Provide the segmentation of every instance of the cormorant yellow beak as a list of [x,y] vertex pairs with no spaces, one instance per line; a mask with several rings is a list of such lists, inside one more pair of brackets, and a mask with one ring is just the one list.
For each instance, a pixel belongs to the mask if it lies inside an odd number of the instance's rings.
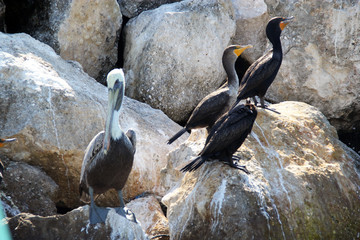
[[238,45],[234,51],[234,53],[238,56],[240,56],[246,49],[254,47],[251,45],[246,45],[244,46]]
[[283,19],[280,23],[279,25],[281,30],[283,30],[287,25],[288,24],[295,19],[294,18],[292,15],[291,17],[285,18],[283,18]]
[[16,141],[18,139],[14,138],[9,138],[11,139],[0,139],[0,147],[2,147],[6,144],[4,143]]

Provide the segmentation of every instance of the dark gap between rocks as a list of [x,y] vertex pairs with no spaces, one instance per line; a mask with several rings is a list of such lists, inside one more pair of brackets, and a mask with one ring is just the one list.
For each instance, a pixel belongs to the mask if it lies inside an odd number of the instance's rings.
[[62,204],[58,205],[57,203],[56,206],[58,215],[59,214],[65,214],[73,210],[72,208],[69,208],[65,206]]
[[355,129],[354,130],[353,132],[349,132],[339,131],[338,132],[339,139],[349,147],[355,151],[356,153],[360,154],[360,132]]
[[48,15],[44,10],[49,3],[49,1],[29,0],[3,0],[6,6],[5,19],[5,23],[7,27],[7,32],[10,33],[22,33],[22,32],[30,34],[33,28],[41,26],[41,23],[47,19],[48,19]]
[[123,20],[120,34],[118,46],[118,59],[116,65],[117,68],[123,68],[124,64],[124,58],[125,42],[126,38],[125,33],[125,27],[127,23],[130,19],[130,18],[123,16]]

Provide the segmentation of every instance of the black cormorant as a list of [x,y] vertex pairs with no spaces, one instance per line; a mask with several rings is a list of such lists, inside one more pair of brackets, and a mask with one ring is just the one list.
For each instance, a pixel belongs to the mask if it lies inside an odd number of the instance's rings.
[[257,102],[255,96],[259,96],[261,105],[261,107],[265,108],[264,97],[268,88],[274,80],[277,74],[281,64],[283,55],[280,37],[282,31],[288,23],[292,21],[294,17],[285,18],[279,17],[275,17],[270,20],[267,25],[266,29],[266,33],[267,37],[272,44],[274,48],[268,52],[257,60],[248,68],[243,77],[240,83],[237,99],[235,105],[241,100],[251,97],[253,98],[255,105],[257,105]]
[[[0,147],[3,147],[6,143],[16,141],[16,138],[6,139],[0,138]],[[0,161],[0,184],[1,184],[3,177],[4,166],[1,160]]]
[[257,115],[256,107],[252,104],[243,104],[239,103],[227,113],[222,116],[213,126],[207,138],[203,149],[193,161],[181,169],[181,171],[193,171],[200,167],[205,161],[209,161],[215,159],[226,162],[232,167],[236,168],[248,173],[245,166],[239,166],[232,161],[237,158],[233,157],[233,155],[242,144],[251,131]]
[[107,75],[108,95],[108,109],[105,130],[98,133],[90,142],[86,150],[82,165],[79,189],[80,191],[81,200],[85,202],[89,202],[89,194],[91,203],[90,210],[90,223],[94,224],[105,221],[108,209],[101,208],[96,206],[94,200],[94,195],[101,194],[112,188],[118,191],[120,203],[120,208],[115,209],[118,213],[124,216],[127,214],[131,215],[128,210],[124,210],[125,204],[122,195],[122,189],[126,182],[132,168],[135,151],[136,140],[134,131],[130,130],[125,134],[120,127],[119,122],[119,116],[125,89],[125,79],[122,69],[114,69]]
[[222,86],[202,99],[193,111],[186,124],[181,130],[168,140],[168,144],[172,143],[184,133],[189,130],[199,128],[207,127],[208,131],[219,117],[229,110],[235,101],[237,93],[239,86],[239,80],[235,70],[235,62],[238,56],[245,50],[252,47],[251,45],[242,46],[238,45],[232,45],[227,47],[224,51],[222,59],[223,66],[227,74],[228,79]]

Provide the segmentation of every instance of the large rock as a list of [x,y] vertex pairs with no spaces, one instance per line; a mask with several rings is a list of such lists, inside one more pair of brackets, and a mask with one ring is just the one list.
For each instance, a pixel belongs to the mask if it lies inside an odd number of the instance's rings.
[[131,18],[135,17],[144,11],[153,9],[158,7],[164,4],[169,3],[178,2],[182,0],[159,0],[155,1],[151,0],[118,0],[119,5],[121,10],[121,13],[125,16],[129,18]]
[[161,240],[169,239],[169,230],[168,221],[164,214],[158,201],[152,194],[147,196],[141,197],[133,200],[126,205],[135,215],[137,220],[141,223],[141,226],[144,231],[150,238],[153,237],[156,239]]
[[100,223],[95,225],[90,225],[89,220],[89,206],[80,207],[64,215],[57,215],[46,217],[23,213],[9,219],[8,220],[11,233],[13,238],[18,240],[25,239],[37,239],[41,240],[54,239],[72,239],[76,240],[87,239],[132,239],[143,240],[147,238],[140,225],[134,223],[119,215],[113,210],[110,211],[107,217],[105,224]]
[[283,39],[285,56],[277,78],[270,88],[267,97],[275,101],[294,100],[303,101],[319,108],[339,131],[352,132],[360,127],[360,81],[359,74],[360,68],[359,59],[360,46],[358,42],[360,29],[359,20],[359,1],[344,1],[340,2],[324,1],[290,1],[266,0],[270,15],[282,15],[286,16],[293,15],[296,19],[285,30]]
[[246,0],[232,0],[235,11],[236,27],[236,33],[233,39],[233,44],[250,44],[255,47],[250,51],[245,51],[241,56],[241,58],[244,58],[250,62],[254,62],[258,58],[263,55],[265,50],[267,41],[268,41],[265,33],[265,29],[269,18],[267,11],[267,6],[263,0],[248,1]]
[[[59,185],[60,191],[58,206],[71,208],[79,206],[78,183],[84,151],[91,139],[104,128],[107,104],[107,89],[83,72],[76,63],[69,63],[56,54],[50,47],[36,40],[25,34],[17,34],[11,35],[0,33],[1,50],[0,56],[0,106],[2,110],[0,114],[0,133],[2,137],[13,136],[18,138],[18,142],[3,148],[5,155],[12,159],[25,162],[39,167]],[[163,195],[164,191],[160,184],[159,170],[166,165],[166,154],[179,143],[167,146],[165,141],[181,128],[159,110],[155,110],[147,105],[125,97],[120,118],[120,124],[124,130],[134,129],[137,135],[137,149],[133,168],[124,191],[125,198],[132,198],[145,191],[153,192],[158,195]]]
[[224,49],[228,45],[236,30],[233,7],[230,0],[193,1],[187,0],[176,3],[163,5],[157,9],[146,11],[129,21],[125,27],[126,43],[124,57],[125,61],[124,68],[128,80],[127,91],[128,96],[147,103],[154,107],[162,110],[175,121],[183,121],[187,119],[192,110],[204,96],[216,89],[226,77],[221,60]]
[[[295,102],[285,102],[270,106],[282,114],[278,114],[260,109],[252,132],[236,154],[241,159],[240,164],[247,166],[250,174],[231,168],[225,164],[217,161],[206,163],[193,173],[188,173],[173,183],[173,187],[163,199],[168,208],[167,214],[170,227],[170,234],[173,239],[311,239],[354,239],[358,237],[360,226],[360,212],[355,209],[360,209],[360,174],[357,168],[360,160],[359,156],[338,140],[335,129],[317,109],[306,104]],[[187,146],[197,153],[203,147],[187,141],[182,147],[172,153],[171,164],[177,171],[189,161],[185,159],[182,153]],[[199,139],[196,143],[204,141]]]
[[3,174],[4,178],[0,188],[4,194],[2,200],[5,205],[6,215],[9,216],[15,216],[20,211],[34,214],[42,216],[47,216],[57,214],[57,209],[55,203],[58,202],[58,194],[59,188],[57,184],[40,169],[22,162],[15,162],[11,161],[6,163],[6,167]]
[[7,19],[9,23],[9,28],[10,32],[24,32],[28,33],[35,38],[51,46],[59,54],[65,59],[78,61],[83,67],[85,72],[99,81],[103,82],[107,72],[113,68],[117,62],[119,34],[120,34],[122,22],[122,17],[119,6],[116,0],[89,1],[83,0],[63,0],[29,1],[16,0],[12,1],[8,1]]
[[59,51],[62,58],[69,60],[74,60],[79,62],[87,73],[104,84],[106,75],[115,65],[118,58],[118,45],[122,22],[122,17],[119,6],[116,0],[99,0],[95,1],[79,0],[73,0],[70,7],[70,12],[60,26],[58,31]]

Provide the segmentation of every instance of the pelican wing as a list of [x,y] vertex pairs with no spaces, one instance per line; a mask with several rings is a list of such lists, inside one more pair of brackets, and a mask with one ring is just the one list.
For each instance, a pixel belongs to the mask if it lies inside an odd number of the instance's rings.
[[[81,199],[84,201],[88,201],[88,195],[87,197],[88,189],[88,184],[87,184],[85,171],[87,167],[91,164],[95,157],[100,151],[102,147],[104,139],[105,132],[101,131],[91,140],[86,149],[85,152],[83,160],[80,178],[79,192],[80,192]],[[86,193],[85,196],[83,196],[83,193]]]

